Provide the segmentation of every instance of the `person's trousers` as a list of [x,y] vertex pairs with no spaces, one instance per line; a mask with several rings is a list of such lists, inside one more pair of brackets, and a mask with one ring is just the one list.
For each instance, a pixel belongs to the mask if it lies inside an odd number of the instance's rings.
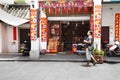
[[89,48],[86,48],[86,57],[87,61],[90,61],[91,59],[91,55],[92,57],[91,53],[92,52],[87,49]]

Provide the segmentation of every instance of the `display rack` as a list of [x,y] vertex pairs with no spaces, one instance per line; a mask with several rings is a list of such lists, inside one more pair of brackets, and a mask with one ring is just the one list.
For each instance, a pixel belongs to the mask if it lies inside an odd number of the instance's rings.
[[58,52],[58,50],[60,42],[61,38],[60,40],[61,36],[60,38],[61,34],[61,28],[60,23],[51,23],[49,27],[49,31],[50,29],[49,33],[48,46],[48,52]]

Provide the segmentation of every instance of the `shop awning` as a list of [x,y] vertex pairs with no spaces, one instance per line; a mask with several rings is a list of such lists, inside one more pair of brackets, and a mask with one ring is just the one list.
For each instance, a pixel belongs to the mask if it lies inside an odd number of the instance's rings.
[[1,9],[0,10],[0,20],[10,25],[14,26],[18,26],[27,22],[29,22],[29,20],[22,19],[18,17],[16,17],[8,13]]

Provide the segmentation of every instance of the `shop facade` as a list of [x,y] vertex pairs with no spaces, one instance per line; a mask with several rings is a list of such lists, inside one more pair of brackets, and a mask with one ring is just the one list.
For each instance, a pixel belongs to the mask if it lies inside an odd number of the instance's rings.
[[[69,23],[73,25],[74,26],[79,26],[83,24],[87,24],[89,26],[88,29],[84,32],[85,34],[81,34],[85,36],[86,32],[91,28],[93,29],[95,28],[89,27],[93,24],[90,23],[91,16],[93,13],[94,12],[93,7],[94,7],[93,2],[92,0],[88,0],[84,1],[85,0],[68,1],[61,0],[57,1],[52,1],[48,2],[44,1],[39,1],[35,0],[34,3],[32,2],[30,11],[31,11],[30,25],[31,37],[31,52],[30,54],[34,56],[34,55],[36,52],[38,57],[40,52],[40,51],[44,49],[49,52],[48,48],[50,49],[51,44],[52,46],[51,42],[47,42],[51,40],[49,38],[52,36],[49,34],[52,30],[53,31],[52,34],[54,34],[54,32],[59,32],[54,30],[58,30],[56,29],[51,29],[49,33],[48,31],[46,34],[48,35],[44,35],[45,32],[42,33],[42,31],[45,31],[49,29],[45,29],[44,25],[50,28],[48,23],[55,22],[53,21],[49,21],[52,19],[50,18],[55,19],[57,17],[63,16],[63,21],[58,20],[58,22],[56,19],[57,24],[53,25],[53,27],[63,25],[67,23],[69,26]],[[9,38],[13,39],[11,41],[15,47],[14,47],[14,49],[17,50],[19,49],[19,43],[20,43],[19,36],[19,29],[20,28],[16,27],[16,33],[14,33],[14,28],[11,28],[13,34],[13,35],[11,34],[12,37]],[[36,10],[39,9],[40,11],[40,22],[39,20],[36,24],[36,19],[31,19],[33,18],[38,16],[36,16],[37,12],[34,10]],[[54,45],[62,44],[62,38],[60,43],[55,40],[57,42],[55,42],[56,44]],[[67,16],[69,19],[71,18],[71,20],[65,20],[64,20]],[[63,34],[59,34],[59,39],[60,39]],[[38,25],[40,26],[39,29],[39,34],[38,31]],[[72,21],[72,18],[75,18],[73,19],[77,21]],[[72,35],[76,32],[72,31]],[[55,34],[55,38],[57,36],[58,34]],[[100,8],[101,10],[101,7],[97,7],[95,8]],[[55,51],[56,53],[56,50],[52,50],[53,52]],[[100,43],[100,39],[96,41],[99,41]],[[8,31],[8,33],[11,32],[11,31]],[[16,36],[16,39],[13,37]],[[16,46],[18,49],[15,49]],[[11,51],[16,52],[18,51],[13,51],[13,50]],[[100,4],[101,6],[101,2],[100,0]],[[75,17],[71,17],[69,16],[73,16]],[[14,43],[16,44],[18,45],[14,45]],[[54,49],[58,49],[58,46],[57,48]],[[31,16],[34,15],[34,17]],[[55,16],[55,17],[53,16],[54,14]],[[100,32],[100,31],[101,30],[97,31]],[[101,11],[100,14],[101,16]],[[60,29],[59,31],[61,32]],[[77,18],[78,20],[76,20]],[[42,19],[43,21],[41,21]],[[43,24],[41,23],[43,22]],[[66,24],[65,26],[67,26]],[[97,33],[96,35],[98,35]],[[73,36],[72,38],[74,38]],[[52,39],[51,41],[53,41]],[[13,48],[13,46],[11,47]],[[61,45],[60,47],[62,47]],[[37,24],[38,23],[40,24]],[[74,23],[76,24],[73,24]],[[41,44],[38,44],[39,43]]]
[[[76,35],[83,35],[83,38],[86,34],[86,31],[89,30],[90,29],[97,30],[99,31],[93,33],[100,33],[101,35],[101,29],[97,29],[93,28],[95,27],[93,22],[92,23],[90,22],[95,20],[95,16],[93,16],[93,20],[90,19],[92,19],[91,16],[95,10],[93,10],[93,7],[95,7],[92,0],[88,0],[88,1],[92,1],[92,5],[88,6],[89,5],[85,6],[84,7],[82,2],[78,2],[80,1],[78,0],[75,1],[79,1],[75,3],[73,2],[66,2],[66,4],[63,4],[65,0],[60,0],[60,3],[59,1],[54,3],[54,0],[53,2],[48,0],[48,2],[44,1],[40,1],[34,0],[37,1],[37,6],[32,6],[30,7],[34,7],[32,11],[35,13],[34,17],[35,15],[36,17],[36,11],[34,10],[38,10],[38,14],[40,14],[39,19],[37,23],[40,23],[38,24],[32,22],[34,25],[34,27],[33,27],[35,31],[32,30],[31,25],[32,27],[31,22],[18,26],[17,25],[15,29],[13,26],[6,25],[5,23],[5,25],[1,22],[2,23],[1,25],[2,27],[0,28],[2,31],[5,30],[1,35],[4,34],[4,36],[7,36],[7,38],[3,37],[0,38],[1,39],[0,43],[4,43],[1,41],[6,40],[7,44],[6,42],[5,50],[1,47],[1,54],[3,51],[10,52],[18,52],[19,50],[20,41],[20,37],[19,33],[20,29],[25,29],[22,27],[26,27],[26,29],[30,29],[31,32],[31,43],[32,50],[30,54],[31,58],[34,56],[34,58],[38,58],[40,55],[40,51],[43,50],[44,52],[44,49],[49,52],[50,50],[50,49],[55,48],[54,46],[52,47],[49,46],[61,44],[58,47],[57,51],[62,51],[62,46],[64,43],[68,43],[66,46],[70,47],[67,49],[66,50],[71,50],[71,47],[68,46],[72,44],[70,44],[74,37],[70,37],[66,36],[66,37],[61,38],[62,35],[66,35],[63,33],[67,32],[67,36],[68,35],[70,35],[79,37],[81,37]],[[103,25],[102,26],[108,27],[109,25],[109,43],[112,44],[114,43],[115,36],[114,25],[115,27],[114,21],[115,23],[115,13],[119,13],[119,4],[102,4],[102,7],[98,6],[96,8],[102,9],[102,15],[100,11],[101,19],[99,15],[99,20],[97,18],[96,20],[97,22],[95,23],[99,23],[98,21],[101,20],[103,20],[99,22]],[[85,34],[80,34],[76,33],[75,35],[75,27],[77,28],[76,26],[79,26],[84,25],[88,26],[88,29],[84,32],[81,32]],[[54,40],[56,44],[50,44],[53,42],[49,42],[52,35],[53,36],[57,37],[56,36],[59,31],[60,42],[59,43],[55,40]],[[99,45],[101,46],[101,40],[100,42],[101,37],[94,34],[95,37],[97,38],[95,43]],[[64,28],[70,28],[70,26],[72,26],[72,30],[68,29],[69,30],[68,32],[64,30],[66,29]],[[68,38],[68,42],[63,42],[64,38]],[[96,3],[96,4],[100,3],[99,5],[101,5],[101,1],[100,2]],[[3,27],[5,28],[4,26],[6,26],[6,28],[7,29],[3,29]],[[82,5],[82,6],[78,6],[77,4]],[[71,8],[74,6],[76,6],[75,8]],[[52,50],[53,52],[57,50]],[[46,26],[47,26],[47,28],[43,27]],[[31,20],[35,20],[37,19],[33,19]],[[39,26],[39,28],[37,27],[35,26]],[[60,7],[56,6],[59,5]],[[84,28],[82,31],[85,30]],[[76,30],[80,31],[78,29]],[[69,31],[70,31],[70,33],[68,33]],[[7,34],[4,33],[7,32]],[[94,26],[94,27],[90,27],[93,26]],[[60,28],[62,29],[57,29]],[[34,34],[32,34],[33,33],[34,31]],[[45,33],[47,34],[42,34]],[[16,35],[16,40],[15,38]],[[99,11],[101,10],[97,10]],[[33,15],[32,13],[31,15]],[[51,27],[51,31],[50,29]],[[53,41],[52,39],[51,41]],[[65,47],[63,48],[65,49]],[[83,0],[80,0],[81,1]],[[39,12],[40,10],[40,13]],[[63,26],[65,27],[62,27]],[[99,41],[99,44],[98,43]]]
[[[58,41],[60,41],[61,40],[60,37],[62,34],[58,34],[61,33],[60,29],[57,28],[60,28],[61,24],[65,22],[65,23],[69,24],[69,22],[67,19],[67,23],[65,20],[61,21],[60,20],[61,18],[58,17],[61,16],[61,14],[65,17],[68,12],[69,13],[75,16],[76,16],[76,13],[75,14],[74,11],[76,12],[77,11],[75,10],[81,11],[82,9],[84,15],[85,14],[87,13],[84,13],[85,12],[89,11],[89,8],[85,6],[85,7],[83,6],[81,10],[81,6],[79,7],[77,6],[77,2],[75,5],[75,2],[66,3],[64,0],[60,1],[60,2],[58,1],[57,3],[53,1],[53,3],[48,1],[49,2],[44,3],[44,1],[40,1],[39,4],[40,12],[42,13],[39,13],[44,15],[43,17],[41,14],[40,20],[44,19],[42,20],[44,21],[40,21],[39,25],[40,25],[39,34],[41,34],[39,39],[40,43],[40,51],[45,50],[48,52],[56,52],[60,50],[61,51],[63,50],[62,46],[60,46],[56,48],[55,46],[58,45],[65,43],[66,42],[59,43]],[[91,19],[92,15],[90,15],[90,19],[88,21],[93,21],[92,23],[90,22],[89,25],[90,26],[89,29],[92,29],[94,32],[94,47],[98,46],[98,49],[101,49],[101,23],[103,27],[104,26],[108,26],[109,22],[107,25],[106,22],[102,21],[103,20],[107,21],[109,20],[105,20],[105,15],[107,15],[106,13],[104,14],[105,9],[104,8],[106,4],[102,7],[101,4],[102,1],[93,1],[91,0],[94,5],[92,3],[92,9],[94,6],[93,15],[93,20],[92,17]],[[107,43],[111,43],[110,44],[114,43],[115,37],[114,35],[116,34],[114,30],[115,30],[114,25],[115,27],[113,20],[111,20],[112,26],[109,25],[108,31],[107,36],[108,34],[108,39],[106,39],[102,40],[105,41],[107,40]],[[56,35],[58,35],[60,36],[57,36],[57,39],[60,39],[57,41],[58,40],[52,40],[50,39],[54,34],[56,38]],[[115,19],[114,13],[118,12],[117,11],[113,11],[112,17],[114,17]],[[78,9],[73,8],[72,6],[75,6],[80,9]],[[58,5],[61,6],[62,10],[61,11],[59,7],[58,6]],[[66,4],[68,8],[68,3],[70,8],[67,9],[66,6]],[[55,20],[56,22],[52,23],[52,22],[53,19],[53,21]],[[45,27],[44,29],[44,26],[49,27],[46,29]],[[50,17],[52,17],[52,19],[51,21],[50,21]],[[49,46],[52,46],[53,44],[53,47],[52,48]],[[101,8],[102,10],[102,15],[101,12]],[[48,33],[47,30],[48,29],[49,29]],[[118,9],[118,7],[115,8]],[[80,22],[83,23],[83,21]],[[54,44],[51,43],[54,42]],[[115,6],[114,4],[113,7]],[[45,35],[43,34],[46,33]],[[49,34],[51,33],[52,35]],[[60,19],[58,20],[56,19]],[[75,23],[77,22],[73,22]],[[50,25],[49,23],[50,23],[51,23]],[[54,25],[54,23],[56,24]],[[53,24],[52,26],[51,24]],[[76,25],[78,24],[74,24]],[[52,50],[50,49],[54,49]],[[79,1],[78,2],[79,4]],[[71,3],[73,4],[70,4]],[[74,31],[73,32],[74,34]],[[65,50],[65,47],[64,48]]]
[[[47,39],[47,48],[44,49],[47,49],[47,52],[54,52],[70,50],[71,52],[72,48],[72,44],[82,43],[83,39],[86,35],[87,31],[93,26],[90,27],[90,17],[93,13],[93,6],[92,2],[88,4],[90,5],[85,6],[87,5],[81,6],[85,3],[79,2],[81,1],[65,2],[56,2],[52,1],[48,3],[48,5],[43,2],[41,2],[39,3],[41,8],[45,11],[47,18],[47,25],[48,23],[47,28],[48,28],[47,32],[48,30],[47,34],[48,33],[47,37],[46,41]],[[41,40],[43,43],[44,38],[40,37],[43,39]]]
[[[85,37],[88,30],[92,29],[94,32],[93,37],[94,35],[94,46],[97,46],[99,50],[100,48],[101,50],[101,2],[103,1],[99,0],[101,1],[85,0],[87,1],[82,0],[68,1],[63,0],[60,0],[56,1],[39,1],[39,6],[35,6],[37,5],[37,0],[35,3],[35,0],[31,6],[31,17],[30,21],[31,25],[30,29],[31,31],[31,48],[30,57],[33,58],[38,57],[40,52],[53,52],[64,51],[63,49],[67,48],[71,45],[71,49],[70,49],[72,52],[72,45],[78,41],[83,41],[83,36],[84,37]],[[84,28],[84,24],[88,24],[87,25],[86,27],[89,29],[82,29],[87,31],[83,31],[85,32],[80,31],[78,32],[81,32],[81,35],[77,34],[75,30],[76,28],[77,30],[77,26],[83,26]],[[38,23],[36,20],[38,19],[36,14],[38,9],[40,9],[40,15],[39,20],[40,18],[39,24],[39,28],[37,28]],[[70,28],[71,29],[65,29],[70,31],[67,32],[67,31],[64,32],[65,27],[66,28]],[[81,20],[78,20],[74,18],[77,17],[81,18]],[[38,46],[38,41],[40,44],[40,48],[36,46]],[[84,20],[87,16],[88,20]],[[66,46],[64,45],[69,46],[67,47],[63,47],[63,45]],[[66,35],[64,34],[65,32],[68,36],[64,36]],[[37,32],[38,30],[36,29],[39,29],[39,33]],[[74,19],[76,20],[74,22],[73,18]],[[38,34],[39,36],[39,41],[38,38]],[[64,44],[64,43],[68,43],[69,44]],[[70,34],[72,36],[69,36]],[[65,19],[68,18],[67,20]],[[32,47],[35,46],[37,47]],[[72,19],[71,17],[72,15]],[[73,26],[73,30],[72,28]],[[82,39],[80,39],[81,37]],[[73,23],[75,24],[72,24]],[[70,25],[72,26],[69,26]],[[73,32],[70,32],[71,31]],[[78,39],[75,39],[76,38]]]

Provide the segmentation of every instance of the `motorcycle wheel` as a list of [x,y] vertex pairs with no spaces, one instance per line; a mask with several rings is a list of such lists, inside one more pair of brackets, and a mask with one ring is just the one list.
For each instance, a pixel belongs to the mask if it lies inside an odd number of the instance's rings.
[[107,56],[112,57],[113,55],[113,53],[109,51],[107,51],[106,54]]
[[23,56],[29,56],[29,51],[24,51],[23,54]]

